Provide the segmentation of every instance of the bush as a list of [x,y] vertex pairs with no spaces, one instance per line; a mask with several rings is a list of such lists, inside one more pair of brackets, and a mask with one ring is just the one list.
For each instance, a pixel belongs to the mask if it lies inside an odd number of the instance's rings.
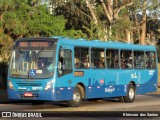
[[4,62],[0,62],[0,88],[4,89],[7,88],[7,76],[8,64]]
[[159,43],[156,47],[157,49],[157,53],[158,61],[160,64],[160,44]]

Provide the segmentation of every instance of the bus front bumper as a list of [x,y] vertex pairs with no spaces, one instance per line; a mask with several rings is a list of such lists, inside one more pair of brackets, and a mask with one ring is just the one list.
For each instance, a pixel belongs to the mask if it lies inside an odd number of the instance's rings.
[[54,91],[49,90],[47,91],[32,92],[28,91],[30,92],[19,92],[12,90],[9,89],[8,92],[8,99],[11,100],[40,100],[53,101],[57,99],[54,97]]

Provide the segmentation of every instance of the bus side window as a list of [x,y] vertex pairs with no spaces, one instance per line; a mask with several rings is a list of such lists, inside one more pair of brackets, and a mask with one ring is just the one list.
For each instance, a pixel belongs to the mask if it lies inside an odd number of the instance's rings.
[[92,68],[98,69],[102,69],[105,68],[105,62],[104,57],[105,59],[104,55],[105,57],[104,53],[104,49],[96,48],[92,48],[91,51],[91,56]]
[[74,65],[76,69],[82,69],[80,68],[85,69],[86,69],[90,68],[90,64],[89,60],[90,62],[89,53],[89,48],[83,47],[75,47],[74,50],[75,51],[74,54]]
[[118,69],[119,67],[119,53],[117,49],[107,49],[106,52],[106,58],[107,68],[110,69]]
[[134,66],[135,64],[134,68],[139,69],[144,69],[145,65],[144,67],[145,64],[144,63],[144,52],[142,51],[134,51]]
[[58,66],[58,70],[59,76],[60,76],[71,73],[72,71],[72,51],[68,49],[61,49],[59,55]]
[[156,68],[156,57],[155,52],[147,52],[145,53],[146,59],[146,68],[148,69],[152,69]]
[[132,67],[132,51],[130,50],[121,50],[120,54],[121,52],[121,68],[124,69],[132,69],[133,65]]

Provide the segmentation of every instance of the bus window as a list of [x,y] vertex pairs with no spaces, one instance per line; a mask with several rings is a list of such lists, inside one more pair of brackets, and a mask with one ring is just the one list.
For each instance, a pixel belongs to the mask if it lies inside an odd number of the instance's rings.
[[94,48],[90,51],[92,51],[91,54],[91,58],[92,68],[105,68],[104,54],[104,49],[98,49]]
[[58,66],[58,70],[59,76],[60,76],[71,73],[72,71],[72,51],[67,49],[61,49],[59,55]]
[[74,60],[75,64],[74,62],[75,65],[75,68],[89,68],[90,67],[89,60],[89,48],[84,48],[76,47],[75,50],[75,56]]
[[121,50],[120,54],[121,58],[121,68],[124,69],[131,69],[133,67],[132,64],[132,51],[130,50]]
[[139,69],[144,69],[144,64],[145,66],[144,61],[144,52],[142,51],[134,51],[134,68]]
[[147,68],[152,69],[156,68],[156,57],[155,52],[147,52],[145,53],[146,57],[146,68],[149,69]]
[[107,68],[112,69],[118,69],[119,67],[119,54],[118,50],[114,49],[107,49],[106,52],[106,58]]

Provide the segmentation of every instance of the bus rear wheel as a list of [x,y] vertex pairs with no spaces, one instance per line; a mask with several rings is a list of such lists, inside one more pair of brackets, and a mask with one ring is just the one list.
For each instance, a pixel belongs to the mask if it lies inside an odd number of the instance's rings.
[[128,95],[123,97],[124,101],[124,102],[128,103],[132,103],[135,99],[135,93],[136,95],[135,90],[135,88],[131,83],[128,87],[127,94]]
[[79,87],[77,85],[74,90],[73,97],[71,101],[69,101],[69,106],[72,107],[79,107],[81,105],[82,99],[82,93]]

